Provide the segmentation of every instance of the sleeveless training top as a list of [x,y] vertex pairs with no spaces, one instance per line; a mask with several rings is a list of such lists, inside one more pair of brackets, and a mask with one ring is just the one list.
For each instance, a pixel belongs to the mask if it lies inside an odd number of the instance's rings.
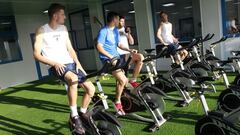
[[42,26],[43,30],[44,30],[43,35],[43,40],[42,55],[55,62],[57,62],[63,64],[67,64],[72,63],[74,62],[67,49],[67,43],[68,33],[64,25],[59,25],[55,30],[51,28],[48,24],[44,24],[46,25]]
[[162,38],[165,43],[170,44],[175,43],[173,42],[172,31],[172,24],[170,23],[162,23],[162,27],[161,30],[162,28],[162,33],[161,34]]

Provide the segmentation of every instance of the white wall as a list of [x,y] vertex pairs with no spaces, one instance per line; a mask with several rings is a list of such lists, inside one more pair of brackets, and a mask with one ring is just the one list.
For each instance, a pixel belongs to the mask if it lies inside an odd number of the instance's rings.
[[[209,48],[209,44],[220,39],[221,38],[223,34],[222,33],[222,23],[221,6],[221,1],[219,0],[200,0],[200,4],[202,28],[202,35],[205,36],[209,33],[214,33],[215,35],[213,39],[209,41],[204,44],[205,47]],[[220,58],[222,58],[224,52],[222,52],[222,47],[218,46],[217,48],[216,46],[216,56]]]
[[[203,35],[206,35],[208,33],[214,33],[215,35],[213,39],[205,44],[206,47],[209,47],[208,44],[218,40],[223,36],[222,17],[221,1],[219,0],[200,0],[201,11],[202,21],[202,29]],[[230,51],[235,50],[240,50],[240,41],[239,37],[237,38],[231,38],[217,46],[215,50],[216,56],[222,59],[227,59],[230,55],[231,57]]]
[[30,33],[34,33],[36,29],[36,28],[40,26],[46,22],[46,17],[42,15],[15,15],[15,19],[19,38],[19,43],[21,50],[23,58],[23,61],[15,62],[13,63],[0,65],[0,87],[4,88],[31,81],[35,80],[39,79],[38,78],[35,65],[35,61],[33,57],[32,45],[31,42],[30,37]]
[[[94,1],[89,1],[88,6],[89,10],[90,20],[92,31],[92,38],[94,39],[96,38],[101,27],[99,25],[94,18],[97,17],[102,24],[104,25],[103,11],[102,8],[102,1],[100,0],[95,0],[97,1],[92,2]],[[87,56],[95,57],[95,61],[93,61],[97,64],[96,65],[95,69],[100,69],[102,66],[102,64],[99,58],[99,54],[97,50],[95,49],[93,51],[92,49],[91,55],[89,55]],[[95,46],[93,47],[95,48]]]

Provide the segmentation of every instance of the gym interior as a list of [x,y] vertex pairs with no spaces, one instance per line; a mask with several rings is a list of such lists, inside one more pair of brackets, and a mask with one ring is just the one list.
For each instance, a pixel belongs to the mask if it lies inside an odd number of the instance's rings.
[[[48,9],[51,3],[59,3],[65,6],[65,13],[66,17],[65,26],[67,27],[72,45],[83,68],[89,73],[100,70],[103,66],[99,58],[95,43],[99,30],[107,24],[106,18],[108,13],[113,11],[125,17],[126,25],[131,28],[131,32],[135,41],[131,48],[137,49],[140,53],[145,54],[145,49],[154,49],[161,44],[157,36],[157,32],[160,22],[160,12],[164,11],[168,13],[169,19],[173,26],[173,35],[178,38],[180,44],[188,45],[195,39],[199,38],[203,39],[209,34],[215,34],[212,38],[201,43],[204,51],[208,49],[212,43],[219,40],[224,37],[228,37],[225,41],[220,43],[214,48],[215,56],[221,60],[226,60],[232,56],[232,51],[240,51],[240,21],[240,1],[238,0],[0,0],[0,135],[7,135],[14,134],[18,135],[25,134],[29,135],[38,134],[59,134],[64,135],[75,134],[69,130],[68,124],[69,110],[65,87],[51,76],[49,70],[50,67],[34,59],[33,53],[36,29],[49,22]],[[120,129],[123,135],[137,134],[141,135],[150,134],[159,134],[163,135],[176,134],[188,135],[195,134],[195,126],[197,121],[204,114],[201,103],[197,99],[188,106],[181,108],[174,107],[174,103],[166,101],[166,111],[172,113],[173,118],[162,125],[158,131],[152,133],[145,130],[148,125],[144,122],[121,117],[119,120],[122,125]],[[223,78],[213,82],[217,89],[217,93],[207,93],[206,97],[210,110],[215,110],[219,94],[225,89]],[[163,57],[155,60],[155,67],[159,73],[164,73],[170,71],[172,62],[170,58]],[[102,79],[103,89],[107,89],[105,95],[111,96],[115,94],[115,80],[110,76]],[[227,73],[230,84],[235,79],[237,72]],[[237,32],[230,29],[233,19],[236,24]],[[140,75],[147,73],[147,69],[144,64]],[[143,111],[139,113],[148,118],[148,113]],[[79,89],[79,100],[83,94],[83,90]],[[114,112],[114,107],[110,106],[110,112]],[[175,92],[171,95],[178,95]]]

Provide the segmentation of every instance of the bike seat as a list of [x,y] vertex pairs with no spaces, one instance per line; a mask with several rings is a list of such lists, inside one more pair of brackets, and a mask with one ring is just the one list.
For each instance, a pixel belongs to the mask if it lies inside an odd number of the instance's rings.
[[196,79],[197,83],[201,83],[200,84],[206,81],[214,81],[214,78],[212,77],[205,76],[207,77],[197,77]]
[[221,60],[220,59],[214,56],[210,56],[205,59],[208,61],[217,60]]
[[146,51],[148,55],[149,54],[153,52],[154,51],[156,50],[154,49],[145,49],[145,53]]
[[221,118],[225,117],[223,116],[225,115],[221,112],[215,111],[210,111],[209,114],[211,116],[215,116]]
[[216,71],[224,71],[224,68],[222,67],[213,67],[213,69],[211,70]]
[[229,57],[228,60],[240,60],[240,57]]
[[236,56],[240,55],[240,51],[231,51],[232,55]]

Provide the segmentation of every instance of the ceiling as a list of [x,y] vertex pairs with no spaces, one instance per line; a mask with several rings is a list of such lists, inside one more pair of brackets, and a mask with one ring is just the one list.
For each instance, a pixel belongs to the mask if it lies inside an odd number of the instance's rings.
[[[48,6],[52,3],[60,3],[66,6],[66,11],[70,12],[82,9],[88,7],[88,3],[91,2],[95,2],[99,0],[97,0],[0,0],[0,16],[13,15],[14,13],[21,14],[36,14],[41,13],[48,8]],[[107,1],[105,0],[100,0],[101,1]]]

